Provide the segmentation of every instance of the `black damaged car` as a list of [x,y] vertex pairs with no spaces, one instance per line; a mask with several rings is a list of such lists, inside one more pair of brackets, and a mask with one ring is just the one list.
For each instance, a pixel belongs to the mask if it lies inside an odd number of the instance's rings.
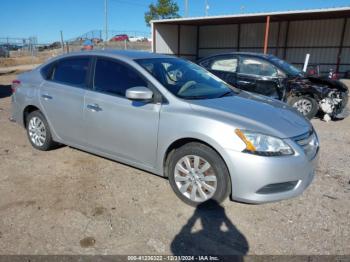
[[316,116],[318,112],[322,113],[325,120],[344,118],[346,105],[348,100],[348,89],[342,82],[325,78],[307,76],[299,70],[285,61],[274,56],[255,53],[247,53],[237,52],[212,56],[199,60],[198,64],[202,66],[226,82],[238,88],[243,90],[260,94],[284,101],[294,107],[306,117],[310,119]]

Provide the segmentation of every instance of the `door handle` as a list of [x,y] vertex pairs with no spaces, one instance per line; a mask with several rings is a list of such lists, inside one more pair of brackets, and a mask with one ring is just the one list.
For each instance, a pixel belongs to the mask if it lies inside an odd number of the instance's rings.
[[40,95],[42,96],[40,97],[44,98],[44,100],[49,100],[53,99],[53,97],[47,94]]
[[99,106],[98,104],[88,104],[87,107],[88,109],[94,112],[97,112],[102,110]]

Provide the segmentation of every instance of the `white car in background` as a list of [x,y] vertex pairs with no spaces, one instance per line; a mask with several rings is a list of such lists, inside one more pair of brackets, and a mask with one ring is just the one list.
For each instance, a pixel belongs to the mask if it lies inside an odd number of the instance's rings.
[[149,40],[145,37],[141,36],[129,36],[129,41],[132,42],[144,42]]

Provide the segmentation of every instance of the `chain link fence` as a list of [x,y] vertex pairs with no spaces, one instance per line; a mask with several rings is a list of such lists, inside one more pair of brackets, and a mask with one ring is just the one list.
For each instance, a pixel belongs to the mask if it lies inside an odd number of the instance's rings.
[[38,45],[37,37],[22,38],[2,37],[4,38],[0,38],[0,46],[6,48],[10,53],[11,54],[16,54],[16,56],[26,56],[30,55],[34,56],[37,54],[38,48],[37,49]]
[[[72,39],[43,44],[44,43],[38,43],[37,37],[22,38],[0,37],[0,46],[4,49],[8,50],[8,55],[4,56],[0,55],[0,66],[14,66],[24,64],[38,64],[42,63],[48,59],[64,53],[74,52],[79,51],[93,49],[95,50],[104,49],[134,50],[151,51],[151,44],[150,33],[138,31],[108,31],[108,41],[105,41],[107,35],[101,30],[93,30]],[[87,47],[87,43],[91,43],[91,47]]]

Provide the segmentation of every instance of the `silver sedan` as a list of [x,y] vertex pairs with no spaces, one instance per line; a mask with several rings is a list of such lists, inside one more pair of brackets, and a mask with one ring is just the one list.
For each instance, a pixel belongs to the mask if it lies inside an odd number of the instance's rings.
[[177,196],[189,205],[196,205],[210,199],[220,202],[229,196],[234,200],[251,203],[260,203],[285,199],[299,195],[312,182],[319,147],[318,138],[309,121],[300,114],[282,102],[235,89],[204,69],[188,61],[173,57],[143,52],[111,51],[94,51],[83,53],[74,53],[55,58],[30,72],[21,74],[13,81],[12,112],[13,119],[26,128],[30,143],[38,150],[50,150],[58,144],[64,144],[118,161],[169,178],[170,184]]

